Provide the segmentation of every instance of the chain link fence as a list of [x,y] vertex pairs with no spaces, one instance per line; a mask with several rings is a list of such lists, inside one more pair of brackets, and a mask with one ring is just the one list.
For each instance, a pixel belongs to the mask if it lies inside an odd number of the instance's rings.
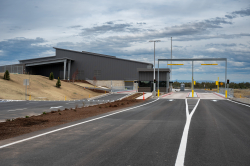
[[2,73],[6,72],[7,69],[9,72],[9,73],[22,74],[23,74],[24,69],[23,65],[7,65],[5,66],[0,66],[0,73]]
[[234,96],[234,89],[230,88],[219,88],[219,93],[220,93],[224,95],[225,95],[225,90],[227,90],[227,97],[229,98],[233,98]]

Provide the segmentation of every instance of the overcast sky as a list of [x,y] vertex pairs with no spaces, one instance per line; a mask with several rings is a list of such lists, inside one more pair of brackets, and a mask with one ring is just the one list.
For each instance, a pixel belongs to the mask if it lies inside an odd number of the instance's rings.
[[[54,56],[55,54],[53,47],[111,55],[121,58],[153,63],[154,46],[148,41],[158,39],[162,41],[156,44],[156,59],[171,58],[171,42],[170,38],[173,37],[173,58],[228,58],[228,78],[232,81],[241,81],[250,82],[250,0],[153,0],[128,0],[124,1],[110,0],[95,1],[73,0],[68,1],[58,0],[44,0],[40,1],[18,0],[0,0],[0,65],[20,63],[17,60],[48,56]],[[224,82],[225,78],[225,62],[194,62],[194,80],[208,80],[215,81],[219,76]],[[173,80],[191,80],[191,62],[182,62],[184,66],[173,66]],[[201,66],[201,63],[218,63],[218,66]],[[165,68],[167,67],[166,63],[161,63],[160,67]]]

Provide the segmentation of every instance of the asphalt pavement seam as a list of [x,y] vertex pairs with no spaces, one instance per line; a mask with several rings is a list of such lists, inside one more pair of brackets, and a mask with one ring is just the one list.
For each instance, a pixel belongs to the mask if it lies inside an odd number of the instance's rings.
[[186,122],[183,133],[181,140],[180,146],[178,152],[175,164],[175,166],[183,166],[184,164],[186,149],[187,144],[188,136],[189,127],[191,122],[191,119],[199,103],[200,99],[197,102],[191,113],[189,114],[187,99],[185,99],[186,107],[186,118],[187,116]]
[[0,145],[0,149],[16,144],[23,142],[39,137],[49,134],[59,131],[70,128],[76,126],[86,123],[94,121],[100,119],[107,117],[123,112],[137,108],[150,104],[159,100],[159,98],[157,99],[152,101],[135,107],[130,108],[116,112],[106,115],[96,118],[85,121],[78,123],[68,126],[64,127],[58,129],[43,133],[44,134],[41,134],[34,136],[24,139],[17,141],[1,146]]

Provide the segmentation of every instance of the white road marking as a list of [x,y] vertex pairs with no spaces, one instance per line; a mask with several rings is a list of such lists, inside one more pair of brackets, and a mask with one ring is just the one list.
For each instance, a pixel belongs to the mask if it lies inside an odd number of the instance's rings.
[[250,107],[249,105],[244,104],[233,101],[228,99],[228,101],[230,101],[237,104],[244,105],[245,106]]
[[8,110],[8,112],[15,111],[24,110],[28,108],[24,108],[22,109],[18,109],[12,110]]
[[0,149],[16,144],[26,141],[39,137],[52,133],[62,130],[76,126],[86,123],[94,121],[100,119],[107,117],[123,112],[137,108],[150,104],[157,101],[158,100],[159,100],[159,98],[157,99],[147,103],[134,107],[123,110],[116,112],[103,116],[89,120],[78,123],[68,126],[54,130],[41,134],[31,137],[24,139],[14,142],[1,146],[0,145]]
[[56,107],[52,107],[49,109],[54,109],[63,107],[64,106],[60,106]]
[[175,166],[183,166],[184,164],[184,162],[186,150],[187,141],[188,137],[188,133],[191,120],[192,117],[199,103],[200,99],[198,101],[192,111],[190,115],[189,115],[187,99],[185,99],[186,107],[186,118],[187,116],[186,122],[183,133],[180,145],[177,156],[175,164]]

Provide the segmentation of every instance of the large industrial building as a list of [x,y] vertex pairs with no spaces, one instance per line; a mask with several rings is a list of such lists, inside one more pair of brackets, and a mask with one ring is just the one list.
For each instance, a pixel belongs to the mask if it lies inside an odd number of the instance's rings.
[[[20,64],[4,66],[0,66],[0,71],[5,71],[7,68],[11,73],[15,73],[16,70],[18,74],[19,73],[27,73],[37,75],[49,76],[52,71],[55,77],[55,78],[59,77],[64,80],[90,80],[88,81],[98,80],[97,83],[98,86],[105,86],[110,87],[111,83],[111,79],[113,82],[113,86],[134,86],[134,81],[139,81],[139,87],[145,87],[140,90],[147,91],[152,91],[153,73],[153,65],[150,63],[128,60],[119,58],[112,56],[83,51],[82,52],[76,51],[53,47],[55,50],[55,56],[46,57],[31,59],[19,60]],[[171,71],[168,69],[160,69],[160,87],[164,86],[163,91],[166,91],[167,79],[167,74]]]

